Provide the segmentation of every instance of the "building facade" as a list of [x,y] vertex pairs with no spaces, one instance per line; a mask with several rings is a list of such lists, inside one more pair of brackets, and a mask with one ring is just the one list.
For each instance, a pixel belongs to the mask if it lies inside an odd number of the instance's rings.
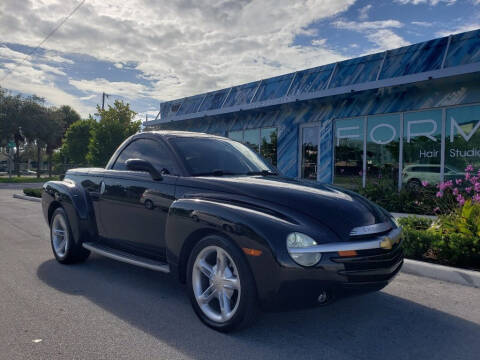
[[354,188],[383,178],[396,188],[425,181],[433,183],[462,176],[466,164],[480,165],[480,29],[375,54],[309,69],[216,91],[162,103],[156,120],[144,123],[146,129],[172,129],[205,132],[229,137],[247,144],[274,164],[286,176],[336,184]]

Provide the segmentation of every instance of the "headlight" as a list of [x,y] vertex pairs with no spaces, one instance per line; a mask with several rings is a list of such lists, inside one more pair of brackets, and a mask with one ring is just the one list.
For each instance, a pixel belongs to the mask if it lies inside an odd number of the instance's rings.
[[295,262],[303,266],[313,266],[320,261],[322,254],[317,252],[301,252],[301,249],[317,245],[316,241],[307,235],[302,233],[295,232],[288,235],[287,238],[287,248],[290,255]]

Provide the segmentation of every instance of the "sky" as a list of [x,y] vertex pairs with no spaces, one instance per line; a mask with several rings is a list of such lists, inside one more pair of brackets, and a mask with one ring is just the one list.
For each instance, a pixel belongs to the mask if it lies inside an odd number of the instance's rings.
[[110,95],[105,103],[110,104],[117,99],[130,103],[140,119],[153,119],[158,112],[160,102],[197,94],[398,47],[452,34],[480,28],[480,0],[394,0],[390,1],[354,0],[88,0],[45,41],[48,34],[66,18],[81,0],[0,0],[0,86],[13,92],[43,97],[50,106],[70,105],[84,117],[94,114],[104,92]]

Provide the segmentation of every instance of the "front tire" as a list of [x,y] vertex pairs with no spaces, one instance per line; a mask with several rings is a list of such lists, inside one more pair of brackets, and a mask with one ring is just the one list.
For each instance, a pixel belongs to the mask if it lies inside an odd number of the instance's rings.
[[254,279],[248,264],[240,250],[223,237],[213,235],[205,237],[196,244],[189,257],[187,273],[187,282],[189,297],[194,310],[200,320],[210,327],[218,331],[227,332],[247,327],[257,318],[258,310],[256,289]]
[[64,209],[60,207],[53,212],[50,224],[50,232],[51,244],[54,256],[59,263],[66,264],[76,263],[85,261],[88,257],[90,253],[87,249],[83,248],[80,243],[75,242],[72,233],[68,218]]

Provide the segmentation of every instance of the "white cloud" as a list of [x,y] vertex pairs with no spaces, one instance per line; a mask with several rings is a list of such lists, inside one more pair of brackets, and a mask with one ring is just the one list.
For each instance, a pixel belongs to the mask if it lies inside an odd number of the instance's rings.
[[394,0],[397,2],[403,4],[411,4],[415,5],[424,4],[428,4],[432,6],[435,6],[439,4],[440,3],[444,3],[447,5],[452,5],[456,3],[458,1],[456,0]]
[[430,22],[420,21],[413,21],[410,23],[417,26],[426,27],[432,27],[433,25],[434,24]]
[[475,22],[475,23],[459,25],[460,26],[453,27],[436,32],[436,36],[441,37],[459,33],[466,32],[474,30],[478,30],[480,27],[480,22]]
[[0,59],[6,61],[0,69],[0,79],[6,78],[1,85],[2,87],[26,94],[34,94],[43,98],[51,105],[60,105],[67,104],[72,106],[84,116],[88,114],[92,109],[86,105],[73,95],[62,90],[55,85],[55,80],[57,76],[66,76],[66,73],[60,68],[46,63],[64,63],[73,64],[73,61],[64,58],[53,52],[47,52],[44,54],[37,54],[32,58],[21,52],[13,50],[5,46],[0,46]]
[[334,22],[333,21],[333,25],[340,29],[344,29],[356,31],[374,30],[390,28],[400,28],[404,26],[400,21],[394,20],[367,21],[360,22],[339,20]]
[[68,104],[85,116],[93,109],[87,106],[75,96],[66,92],[55,86],[53,79],[53,73],[57,70],[53,70],[47,65],[33,65],[27,61],[22,64],[20,64],[15,67],[15,63],[7,63],[4,69],[0,68],[0,78],[4,77],[8,70],[13,70],[1,85],[5,88],[27,94],[35,94],[40,97],[45,98],[49,104],[56,105]]
[[[41,56],[42,59],[48,62],[74,64],[74,62],[72,60],[64,58],[55,52],[51,51],[47,51],[42,55]],[[35,55],[35,58],[39,57],[37,56],[39,55]]]
[[327,40],[328,39],[316,39],[312,40],[311,44],[314,46],[322,46],[326,44]]
[[97,94],[101,91],[111,95],[115,95],[122,96],[128,98],[134,98],[145,97],[149,96],[148,92],[149,88],[139,83],[125,82],[120,81],[116,82],[112,82],[107,80],[103,78],[98,78],[94,80],[76,80],[70,79],[69,83],[78,89],[86,93],[93,93]]
[[80,98],[80,99],[85,101],[87,100],[91,100],[98,96],[98,94],[92,94],[90,95],[85,96],[81,97]]
[[358,10],[359,14],[359,20],[364,20],[368,19],[369,15],[369,12],[373,5],[369,4],[363,7]]
[[[337,15],[348,9],[355,0],[193,0],[134,0],[126,2],[113,0],[89,0],[43,45],[50,50],[88,55],[117,64],[135,64],[144,78],[153,82],[153,86],[149,88],[124,84],[115,84],[112,90],[127,94],[137,93],[154,97],[160,101],[189,95],[331,62],[344,58],[338,53],[322,45],[305,47],[292,44],[298,34],[316,34],[308,25],[316,21]],[[45,0],[32,2],[13,0],[2,0],[0,4],[2,41],[34,46],[71,10],[73,4],[60,0]],[[83,91],[93,91],[94,82],[101,83],[103,79],[97,79],[93,82],[69,82]]]
[[373,42],[377,46],[372,49],[367,50],[365,54],[376,52],[408,45],[410,43],[404,39],[392,30],[394,28],[401,28],[405,25],[399,21],[395,20],[365,21],[361,22],[351,21],[340,20],[333,22],[333,25],[340,29],[351,30],[364,34],[369,41]]
[[380,29],[367,35],[367,38],[371,41],[377,44],[378,48],[371,50],[371,52],[382,51],[394,48],[405,46],[411,44],[392,31],[388,29]]

